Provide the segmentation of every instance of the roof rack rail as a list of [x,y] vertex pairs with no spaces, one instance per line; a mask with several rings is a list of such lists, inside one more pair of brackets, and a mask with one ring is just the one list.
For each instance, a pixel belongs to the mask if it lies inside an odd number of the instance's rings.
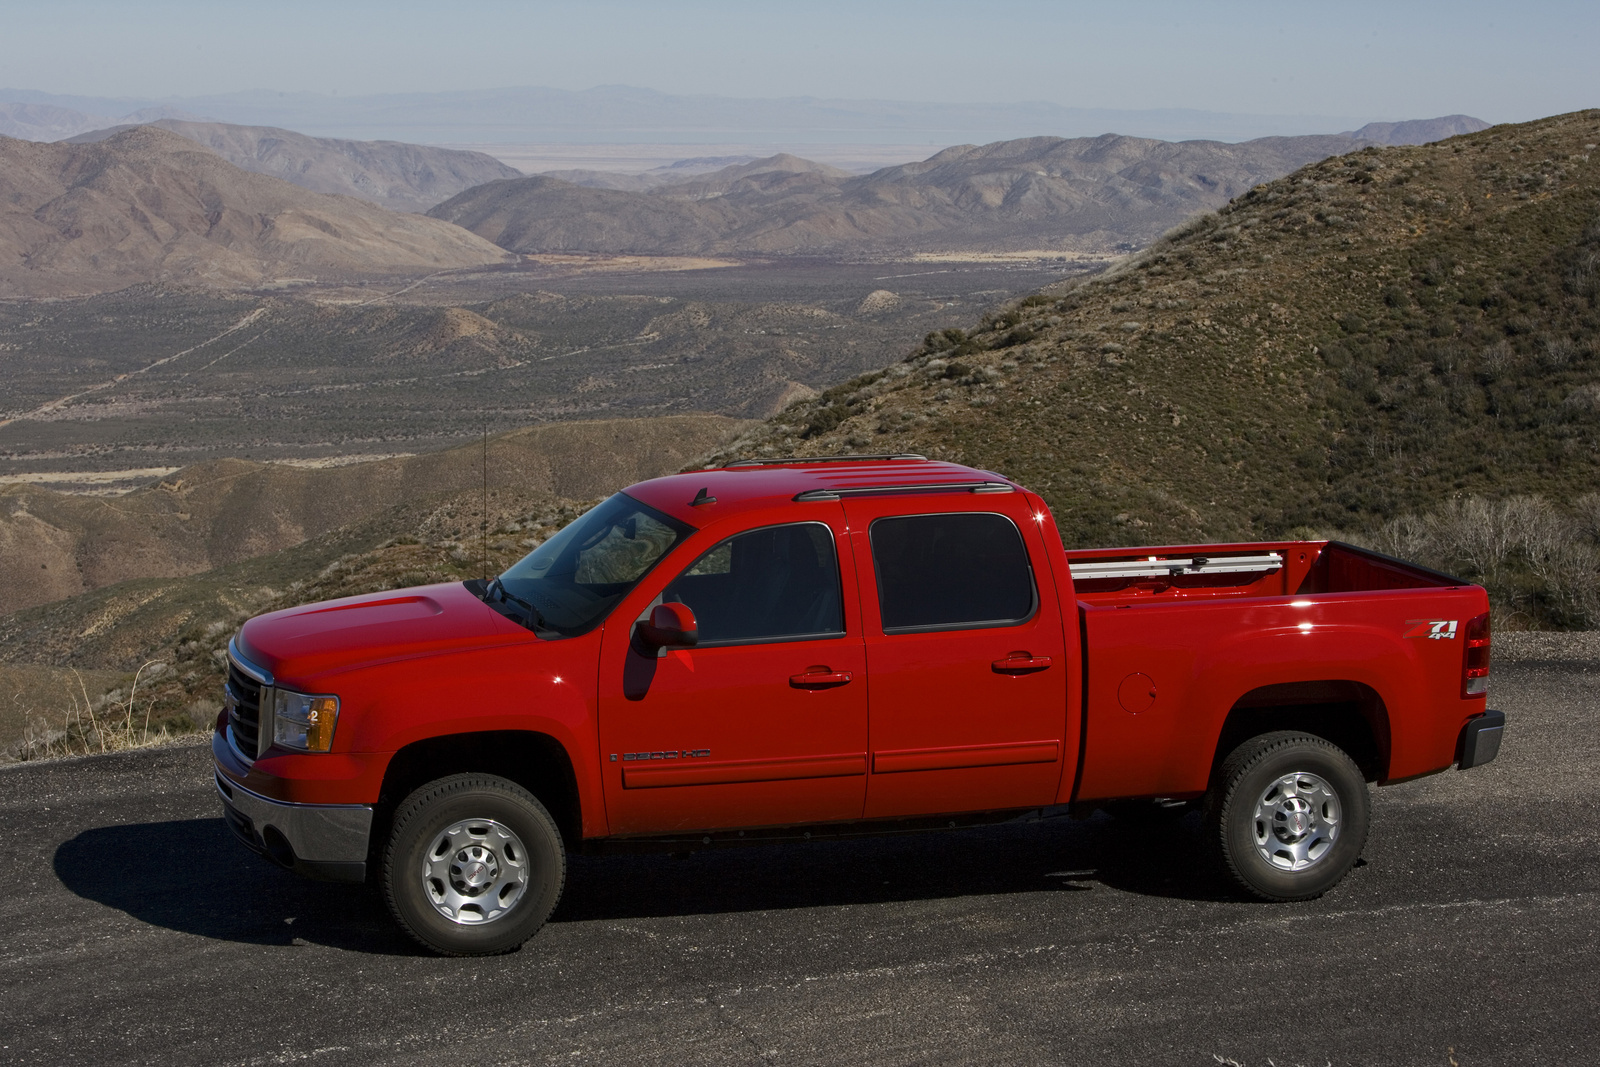
[[724,465],[724,469],[773,465],[854,461],[893,461],[900,460],[925,461],[927,456],[911,453],[888,453],[886,454],[857,454],[811,457],[785,457],[741,460]]
[[1284,555],[1278,551],[1263,554],[1245,555],[1195,556],[1188,558],[1164,558],[1151,557],[1146,560],[1122,560],[1070,564],[1070,571],[1075,580],[1114,578],[1159,577],[1193,574],[1261,573],[1281,569]]
[[913,483],[860,487],[849,487],[803,491],[792,498],[796,502],[811,502],[837,500],[847,496],[861,496],[908,493],[948,491],[963,491],[973,493],[1007,493],[1015,491],[1015,486],[1005,482],[983,481],[931,483]]

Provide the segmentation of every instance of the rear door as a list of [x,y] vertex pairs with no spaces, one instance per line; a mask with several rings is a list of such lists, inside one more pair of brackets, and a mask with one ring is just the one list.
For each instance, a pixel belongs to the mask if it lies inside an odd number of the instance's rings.
[[[831,520],[759,526],[722,539],[676,573],[663,569],[642,612],[608,621],[601,662],[600,715],[608,819],[615,834],[657,833],[860,818],[866,779],[867,689],[855,576],[848,545],[841,541],[842,511],[822,507],[811,514],[827,513]],[[632,635],[638,618],[662,601],[684,602],[695,614],[700,631],[697,648],[658,651],[641,648]]]
[[[870,756],[866,816],[883,817],[1031,807],[1055,802],[1064,766],[1068,667],[1061,616],[1037,524],[1022,506],[995,507],[995,496],[947,495],[848,500],[845,506],[861,571],[861,593],[869,686]],[[1020,495],[1003,500],[1004,505],[1021,504]]]

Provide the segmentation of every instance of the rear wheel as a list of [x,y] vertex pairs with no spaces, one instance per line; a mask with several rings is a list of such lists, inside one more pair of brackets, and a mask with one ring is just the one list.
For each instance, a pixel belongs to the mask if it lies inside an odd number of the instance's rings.
[[428,784],[411,793],[398,808],[383,865],[383,889],[392,914],[405,931],[429,949],[448,956],[496,955],[517,948],[541,927],[555,907],[565,881],[565,852],[558,828],[540,800],[510,780],[488,775],[455,775]]
[[1323,738],[1289,732],[1264,734],[1242,744],[1224,760],[1219,787],[1208,808],[1207,831],[1227,873],[1244,889],[1263,900],[1286,901],[1313,899],[1335,886],[1352,867],[1364,848],[1370,817],[1370,799],[1363,774],[1346,753]]

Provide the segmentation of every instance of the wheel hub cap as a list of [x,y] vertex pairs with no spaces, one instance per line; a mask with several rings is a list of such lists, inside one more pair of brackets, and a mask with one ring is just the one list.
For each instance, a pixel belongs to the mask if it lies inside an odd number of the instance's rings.
[[1304,835],[1313,824],[1314,817],[1303,800],[1295,796],[1281,805],[1281,809],[1275,818],[1280,821],[1279,836],[1286,839],[1298,838]]
[[421,876],[425,893],[439,914],[452,922],[465,925],[492,922],[506,915],[522,897],[527,885],[526,851],[519,837],[507,826],[492,820],[464,820],[447,827],[436,836],[423,858]]
[[1321,861],[1331,849],[1339,834],[1342,811],[1338,798],[1330,784],[1319,776],[1308,772],[1296,772],[1280,776],[1265,789],[1257,801],[1254,812],[1254,837],[1258,852],[1267,863],[1281,870],[1298,871],[1306,869]]
[[455,860],[451,867],[452,884],[458,891],[471,895],[477,895],[498,878],[499,864],[495,854],[482,846],[471,846],[456,853]]

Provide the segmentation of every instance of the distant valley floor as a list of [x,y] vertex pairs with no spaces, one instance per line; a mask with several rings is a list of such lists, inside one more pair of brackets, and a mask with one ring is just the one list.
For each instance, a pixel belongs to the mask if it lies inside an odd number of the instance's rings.
[[80,300],[0,303],[0,356],[8,370],[0,390],[0,482],[18,480],[81,492],[117,491],[148,480],[143,473],[226,456],[306,462],[437,450],[489,433],[554,420],[652,416],[702,412],[754,418],[905,355],[931,330],[969,324],[986,309],[1102,263],[1082,258],[924,256],[908,261],[844,263],[827,259],[529,256],[510,267],[445,273],[408,283],[328,288],[298,283],[234,294],[148,285]]

